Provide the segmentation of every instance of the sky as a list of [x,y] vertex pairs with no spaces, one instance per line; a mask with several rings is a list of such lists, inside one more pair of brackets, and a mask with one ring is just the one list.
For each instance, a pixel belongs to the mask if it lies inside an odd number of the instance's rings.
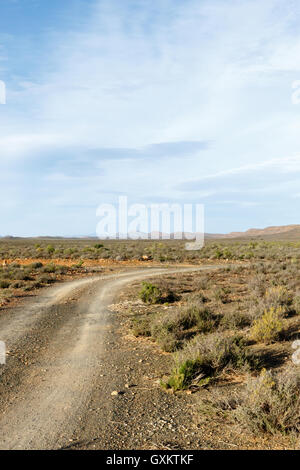
[[0,0],[0,79],[6,85],[6,104],[0,104],[0,235],[30,236],[47,235],[77,236],[95,234],[97,224],[97,206],[106,203],[117,204],[119,196],[127,196],[130,204],[173,203],[205,204],[205,232],[218,233],[270,226],[300,223],[300,2],[296,0],[53,0]]

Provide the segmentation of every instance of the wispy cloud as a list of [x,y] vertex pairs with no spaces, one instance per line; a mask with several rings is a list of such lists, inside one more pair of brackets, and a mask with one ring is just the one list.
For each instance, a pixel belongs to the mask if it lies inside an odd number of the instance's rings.
[[198,154],[209,147],[209,142],[201,141],[183,141],[179,142],[166,142],[149,145],[139,148],[96,148],[85,151],[90,157],[95,158],[97,157],[101,159],[114,159],[119,160],[124,159],[128,159],[132,160],[137,159],[149,159],[153,160],[163,158],[184,158]]
[[[77,232],[82,234],[81,220],[90,225],[86,232],[93,232],[96,222],[91,212],[86,216],[82,207],[100,204],[102,198],[120,191],[139,201],[144,197],[183,200],[195,197],[208,202],[206,211],[208,231],[220,231],[243,228],[232,224],[244,223],[241,215],[228,204],[225,215],[223,201],[243,200],[245,215],[249,209],[247,225],[258,225],[256,221],[265,214],[272,215],[270,194],[282,194],[282,200],[297,192],[295,188],[299,182],[299,158],[284,156],[298,154],[300,143],[300,107],[291,104],[292,82],[300,78],[300,3],[293,0],[246,0],[240,3],[233,0],[174,0],[137,2],[133,0],[96,0],[83,2],[85,8],[75,8],[80,2],[70,1],[71,6],[62,12],[63,2],[55,1],[55,16],[47,14],[47,3],[37,0],[36,7],[45,8],[42,20],[36,27],[26,10],[28,28],[11,30],[0,36],[0,79],[6,79],[8,94],[7,105],[0,108],[0,170],[14,189],[0,188],[0,197],[15,201],[16,210],[10,214],[5,212],[6,232],[29,233],[32,227],[43,224],[45,232],[57,233],[56,223],[61,223],[61,233],[77,228],[75,222],[58,210],[55,204],[78,206]],[[299,208],[295,197],[293,212],[285,211],[296,219]],[[41,218],[33,221],[31,217],[33,206]],[[284,222],[284,217],[275,215],[274,223]],[[18,215],[21,211],[23,220],[21,227]],[[16,49],[24,52],[17,57]]]
[[285,158],[268,160],[257,164],[251,164],[240,167],[234,168],[208,175],[182,183],[176,187],[177,190],[185,192],[193,192],[204,191],[209,188],[214,188],[214,195],[221,194],[225,195],[232,194],[258,194],[261,199],[267,194],[278,193],[282,192],[288,188],[292,191],[299,187],[300,181],[300,156],[294,156]]

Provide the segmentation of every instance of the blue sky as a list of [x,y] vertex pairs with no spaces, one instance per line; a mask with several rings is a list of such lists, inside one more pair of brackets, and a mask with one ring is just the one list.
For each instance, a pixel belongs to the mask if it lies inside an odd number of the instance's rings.
[[116,202],[118,195],[127,195],[131,203],[171,202],[205,204],[205,229],[209,232],[225,232],[272,225],[300,223],[300,92],[298,97],[300,74],[300,4],[298,0],[54,0],[0,0],[0,79],[7,84],[7,105],[0,105],[0,235],[78,235],[94,233],[97,225],[96,210],[100,203]]

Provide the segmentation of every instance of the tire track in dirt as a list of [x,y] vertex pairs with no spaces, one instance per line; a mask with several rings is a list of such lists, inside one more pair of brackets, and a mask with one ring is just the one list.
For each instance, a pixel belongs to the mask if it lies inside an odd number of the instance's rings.
[[[74,430],[76,429],[76,440],[80,441],[85,434],[84,430],[89,426],[86,416],[93,391],[101,387],[100,371],[103,370],[104,351],[110,350],[106,335],[111,326],[111,312],[106,308],[111,304],[122,287],[131,282],[156,275],[218,268],[216,266],[197,267],[172,269],[160,268],[151,268],[69,282],[61,286],[51,288],[32,301],[28,301],[22,306],[12,310],[0,318],[0,339],[6,341],[9,352],[7,364],[0,367],[0,436],[0,449],[54,449],[66,447],[74,440]],[[111,379],[106,382],[106,386],[114,380],[114,371],[110,370]],[[113,407],[113,399],[108,392],[109,406]],[[89,434],[93,435],[93,429]]]

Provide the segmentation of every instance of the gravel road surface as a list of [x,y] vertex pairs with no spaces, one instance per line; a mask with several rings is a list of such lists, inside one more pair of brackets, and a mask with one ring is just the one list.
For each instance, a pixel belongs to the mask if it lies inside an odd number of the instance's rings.
[[36,297],[22,300],[17,307],[3,311],[0,317],[0,340],[5,341],[7,348],[7,364],[0,366],[0,449],[65,449],[69,448],[92,449],[113,449],[146,448],[157,446],[168,448],[168,442],[180,442],[195,448],[196,442],[190,428],[185,426],[181,406],[175,407],[174,397],[160,390],[159,386],[151,391],[153,385],[143,388],[140,383],[151,368],[151,352],[125,344],[120,333],[120,324],[116,314],[107,307],[115,301],[120,291],[131,282],[151,276],[181,271],[193,271],[201,269],[212,269],[213,267],[193,268],[148,268],[68,282],[44,290]]

